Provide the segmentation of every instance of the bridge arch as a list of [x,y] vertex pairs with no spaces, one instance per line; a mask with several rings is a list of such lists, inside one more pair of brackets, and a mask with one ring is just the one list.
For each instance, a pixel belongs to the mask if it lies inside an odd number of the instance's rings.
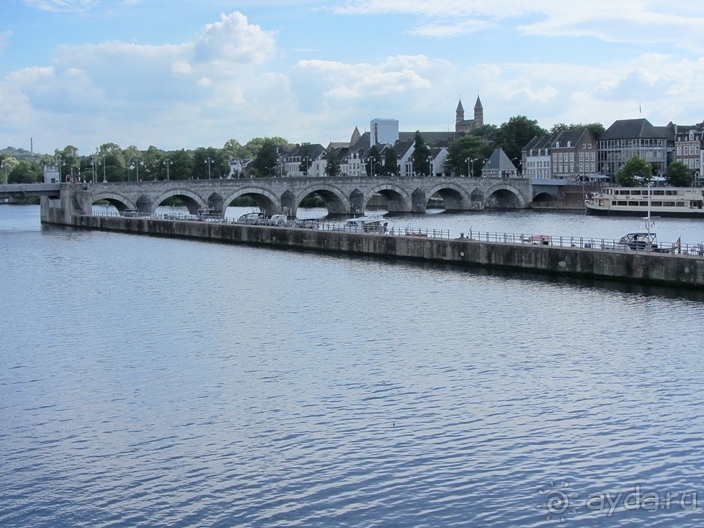
[[350,201],[342,190],[333,185],[315,182],[297,193],[296,200],[296,210],[303,199],[311,194],[316,194],[322,198],[325,203],[330,215],[346,215],[351,213],[352,209]]
[[137,209],[137,205],[126,197],[120,194],[112,192],[102,192],[92,196],[92,205],[100,201],[106,201],[121,213],[127,209]]
[[154,209],[166,200],[173,197],[179,198],[187,208],[190,214],[194,215],[197,214],[198,209],[202,209],[206,207],[206,204],[202,197],[191,191],[184,189],[172,189],[160,195],[154,200],[152,205]]
[[509,209],[518,209],[527,207],[526,201],[521,192],[514,187],[508,184],[499,184],[491,186],[485,193],[486,208]]
[[537,185],[534,189],[532,200],[535,201],[544,202],[557,200],[559,197],[559,191],[554,187],[542,187],[538,188]]
[[465,189],[459,185],[451,182],[441,182],[429,188],[426,195],[426,199],[429,200],[433,195],[438,194],[442,197],[445,203],[445,207],[446,211],[458,211],[465,210],[469,208],[470,197]]
[[225,197],[222,202],[223,212],[236,199],[242,196],[247,196],[253,199],[257,204],[260,210],[269,215],[276,214],[281,211],[281,205],[276,195],[272,192],[266,189],[259,187],[250,186],[240,189]]
[[408,212],[412,211],[412,197],[407,191],[396,184],[392,183],[377,184],[369,190],[364,198],[364,207],[370,201],[371,197],[377,194],[381,195],[386,199],[389,212]]

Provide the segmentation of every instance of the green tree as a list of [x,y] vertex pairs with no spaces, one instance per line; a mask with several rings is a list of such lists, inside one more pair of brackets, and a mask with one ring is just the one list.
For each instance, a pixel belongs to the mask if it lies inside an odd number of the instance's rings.
[[218,179],[227,177],[229,173],[229,162],[226,160],[222,150],[211,147],[203,148],[202,147],[195,150],[193,156],[194,176],[199,179]]
[[381,153],[378,148],[375,144],[374,146],[372,146],[367,154],[365,165],[365,169],[367,173],[367,176],[378,176],[381,168],[381,160],[382,162]]
[[42,181],[42,174],[33,168],[32,164],[29,162],[23,161],[15,165],[8,175],[8,183],[12,184],[25,183],[37,183]]
[[683,162],[676,161],[668,165],[665,177],[670,185],[676,187],[688,187],[692,185],[694,180],[692,172],[689,169]]
[[[97,178],[98,172],[98,162],[97,153],[89,156],[81,156],[79,160],[79,172],[81,180],[91,182],[94,177]],[[99,179],[95,179],[98,181],[102,181]]]
[[170,169],[170,179],[179,180],[187,180],[192,178],[193,176],[194,165],[193,156],[183,149],[178,151],[174,151],[169,154],[169,158],[172,162]]
[[257,177],[262,177],[273,176],[278,163],[278,146],[277,141],[273,138],[267,138],[263,140],[252,164]]
[[474,129],[470,133],[470,135],[475,136],[481,137],[488,141],[488,139],[494,137],[498,129],[495,125],[489,124],[485,124]]
[[457,138],[448,148],[448,155],[445,162],[445,170],[453,174],[462,175],[468,175],[471,169],[473,173],[471,176],[475,175],[481,170],[482,162],[488,155],[487,149],[488,145],[485,139],[481,137],[472,135],[467,135]]
[[414,141],[414,150],[411,156],[412,168],[415,175],[428,175],[430,172],[430,150],[420,132],[421,131],[416,131]]
[[551,128],[550,132],[551,134],[562,131],[567,130],[581,130],[587,128],[590,132],[596,141],[604,133],[605,129],[601,123],[596,122],[594,123],[589,123],[585,124],[579,123],[573,123],[568,125],[564,123],[560,123],[556,124]]
[[540,127],[536,120],[532,120],[524,116],[518,116],[510,118],[508,122],[502,124],[497,131],[495,136],[493,148],[501,147],[511,160],[521,159],[521,153],[525,145],[536,136],[547,134],[547,131]]
[[161,150],[154,146],[149,146],[147,150],[144,154],[143,163],[144,161],[144,173],[143,180],[154,180],[165,179],[166,169],[162,162],[165,157],[165,153]]
[[389,147],[385,149],[383,154],[384,162],[383,166],[381,168],[381,174],[386,175],[396,176],[399,174],[398,159],[397,153],[393,147]]
[[651,181],[653,176],[652,165],[642,158],[638,156],[634,156],[627,161],[618,171],[616,175],[616,180],[619,185],[625,187],[634,187],[646,185]]
[[340,163],[337,153],[331,146],[327,152],[327,160],[326,165],[325,172],[327,176],[334,177],[339,175],[341,170]]
[[10,155],[2,154],[0,157],[0,168],[2,169],[0,173],[0,181],[4,183],[9,183],[9,173],[20,163],[17,159]]
[[313,155],[314,149],[313,145],[308,143],[304,143],[301,148],[300,155],[301,153],[301,162],[299,166],[299,172],[301,172],[308,177],[309,169],[313,161]]
[[272,144],[276,147],[278,147],[284,150],[287,150],[292,147],[288,141],[280,137],[272,137],[270,138],[255,138],[250,140],[243,148],[241,157],[256,158],[259,152],[265,145],[269,148]]
[[62,181],[66,182],[67,178],[76,177],[80,168],[80,159],[78,153],[78,149],[74,146],[69,145],[60,150],[55,150],[54,157],[57,161],[57,165],[59,166],[61,182]]
[[249,157],[244,146],[234,139],[229,139],[224,145],[222,149],[224,158],[229,161],[234,158],[244,158]]

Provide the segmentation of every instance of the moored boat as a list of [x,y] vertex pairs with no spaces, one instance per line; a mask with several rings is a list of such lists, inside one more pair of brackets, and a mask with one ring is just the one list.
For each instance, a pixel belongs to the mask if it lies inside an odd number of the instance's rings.
[[603,189],[585,201],[586,210],[587,214],[599,215],[646,216],[649,210],[653,216],[668,217],[704,217],[704,195],[701,188],[667,187],[635,187],[631,188],[621,187],[609,187]]

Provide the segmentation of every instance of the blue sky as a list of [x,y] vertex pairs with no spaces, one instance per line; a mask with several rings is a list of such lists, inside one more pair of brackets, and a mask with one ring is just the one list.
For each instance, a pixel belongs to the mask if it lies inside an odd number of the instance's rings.
[[85,156],[107,141],[145,149],[152,145],[165,150],[223,145],[232,138],[243,144],[255,137],[281,136],[292,142],[348,141],[356,125],[364,133],[373,118],[396,118],[402,131],[454,129],[455,110],[460,96],[469,119],[477,95],[481,96],[486,123],[500,125],[515,115],[525,115],[547,128],[558,122],[600,122],[607,127],[616,119],[647,117],[654,125],[699,123],[704,119],[704,1],[596,0],[584,4],[544,0],[93,0],[1,0],[0,17],[0,146],[29,147],[31,137],[36,152],[48,153],[72,144]]

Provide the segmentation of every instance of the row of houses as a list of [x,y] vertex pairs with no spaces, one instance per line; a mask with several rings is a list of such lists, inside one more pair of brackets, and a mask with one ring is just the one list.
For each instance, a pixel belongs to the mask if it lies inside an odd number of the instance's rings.
[[[645,118],[617,120],[596,139],[588,128],[565,130],[533,138],[523,149],[520,158],[511,160],[501,149],[496,149],[487,160],[466,160],[476,174],[480,171],[474,164],[481,164],[481,174],[485,177],[556,179],[576,181],[613,181],[620,168],[632,157],[638,156],[651,163],[656,174],[663,175],[669,164],[680,160],[690,169],[697,182],[702,181],[700,168],[704,165],[704,123],[691,126],[682,126],[671,123],[663,127],[654,126]],[[351,177],[375,176],[373,167],[383,165],[387,150],[393,148],[397,161],[397,172],[400,177],[423,176],[450,176],[445,166],[449,146],[457,138],[483,124],[483,108],[478,96],[472,120],[465,120],[461,100],[457,107],[455,131],[420,133],[430,149],[428,167],[418,173],[413,169],[413,160],[415,132],[400,132],[398,121],[393,119],[375,119],[370,124],[370,131],[361,134],[356,127],[349,142],[297,146],[286,152],[280,152],[277,167],[272,168],[273,175],[325,177],[329,153],[333,151],[339,162],[340,175]],[[250,160],[232,160],[231,175],[246,174]],[[380,159],[369,159],[374,145]]]
[[524,176],[532,178],[551,178],[577,180],[612,180],[628,160],[636,156],[643,158],[652,165],[656,175],[663,175],[671,163],[677,161],[684,163],[689,168],[696,182],[702,182],[701,168],[704,164],[704,123],[691,126],[682,126],[671,123],[662,127],[653,126],[646,118],[616,120],[599,138],[594,138],[588,129],[578,130],[568,130],[534,138],[522,151],[522,164],[525,168]]
[[[384,163],[388,150],[393,148],[397,161],[397,175],[401,177],[421,176],[450,176],[445,167],[449,145],[458,137],[456,132],[430,132],[422,133],[423,139],[429,147],[428,167],[418,175],[413,169],[412,156],[415,149],[415,132],[396,132],[394,140],[383,143],[372,143],[372,133],[366,132],[361,135],[356,127],[349,143],[331,143],[326,147],[319,144],[307,144],[296,146],[289,151],[279,152],[277,166],[272,168],[272,176],[303,177],[325,177],[330,152],[334,152],[340,166],[340,176],[355,177],[377,176],[379,169]],[[252,159],[235,159],[230,161],[230,176],[246,175]],[[371,146],[375,146],[379,159],[370,159]]]

